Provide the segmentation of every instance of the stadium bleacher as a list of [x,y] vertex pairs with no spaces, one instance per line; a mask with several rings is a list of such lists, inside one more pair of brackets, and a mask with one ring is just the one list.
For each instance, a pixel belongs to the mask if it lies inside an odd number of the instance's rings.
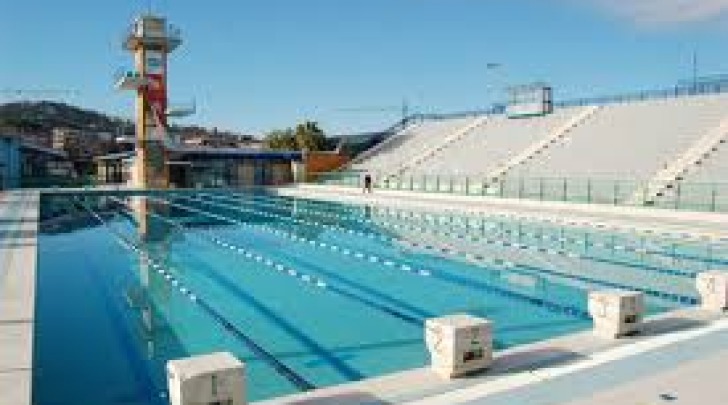
[[502,114],[424,120],[392,137],[375,152],[353,164],[350,169],[375,173],[378,180],[410,177],[410,183],[423,182],[425,191],[428,175],[449,178],[450,189],[456,191],[464,177],[472,184],[479,184],[482,191],[506,180],[512,184],[523,179],[589,179],[590,194],[592,185],[618,180],[623,182],[617,198],[623,203],[631,204],[656,203],[674,194],[678,183],[723,182],[728,178],[728,93],[709,93],[611,103],[600,105],[579,105],[559,107],[548,115],[514,119]]

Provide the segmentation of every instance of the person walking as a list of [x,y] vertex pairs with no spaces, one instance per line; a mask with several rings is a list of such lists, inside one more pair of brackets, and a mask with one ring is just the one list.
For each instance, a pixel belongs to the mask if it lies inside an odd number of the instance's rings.
[[364,185],[363,192],[368,193],[372,193],[372,178],[371,174],[367,173],[366,173],[364,177]]

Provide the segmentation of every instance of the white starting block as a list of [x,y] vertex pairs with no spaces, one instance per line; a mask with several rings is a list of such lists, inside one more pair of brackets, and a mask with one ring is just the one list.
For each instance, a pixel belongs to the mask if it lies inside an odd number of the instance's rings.
[[244,364],[230,353],[222,352],[176,360],[168,361],[167,366],[170,405],[246,405]]
[[718,271],[709,271],[698,274],[696,281],[696,286],[701,298],[701,305],[703,309],[711,311],[723,311],[728,309],[728,271]]
[[431,355],[431,366],[434,371],[445,378],[452,378],[479,371],[488,368],[493,360],[492,325],[490,321],[464,314],[453,315],[426,320],[425,329],[425,340]]
[[588,310],[594,322],[594,331],[597,335],[611,338],[615,338],[639,332],[644,314],[644,296],[642,292],[615,290],[607,290],[605,291],[594,291],[589,293],[588,306]]

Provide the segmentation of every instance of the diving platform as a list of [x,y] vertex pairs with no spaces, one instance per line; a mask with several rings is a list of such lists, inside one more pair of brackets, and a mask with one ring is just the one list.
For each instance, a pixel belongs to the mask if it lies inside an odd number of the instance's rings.
[[129,51],[135,51],[141,48],[145,48],[149,49],[153,48],[165,50],[167,52],[171,52],[182,44],[181,31],[176,27],[167,23],[165,18],[148,15],[140,17],[134,21],[125,34],[122,41],[123,48]]
[[130,71],[123,71],[118,74],[115,79],[115,87],[119,90],[128,90],[137,91],[145,86],[149,83],[148,79],[138,72],[129,70]]

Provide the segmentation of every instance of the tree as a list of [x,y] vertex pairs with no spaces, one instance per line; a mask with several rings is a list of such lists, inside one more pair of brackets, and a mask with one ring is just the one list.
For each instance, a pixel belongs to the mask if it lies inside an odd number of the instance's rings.
[[323,131],[319,128],[318,123],[311,121],[305,121],[296,126],[295,130],[290,128],[282,130],[275,130],[268,133],[264,138],[265,144],[269,149],[280,150],[296,150],[319,151],[327,149],[329,143]]
[[283,130],[274,130],[270,132],[265,136],[264,140],[266,145],[269,149],[280,150],[296,150],[297,146],[293,131],[289,128]]
[[323,150],[327,144],[325,134],[319,127],[317,122],[310,121],[306,121],[296,126],[294,137],[298,150],[317,151]]

